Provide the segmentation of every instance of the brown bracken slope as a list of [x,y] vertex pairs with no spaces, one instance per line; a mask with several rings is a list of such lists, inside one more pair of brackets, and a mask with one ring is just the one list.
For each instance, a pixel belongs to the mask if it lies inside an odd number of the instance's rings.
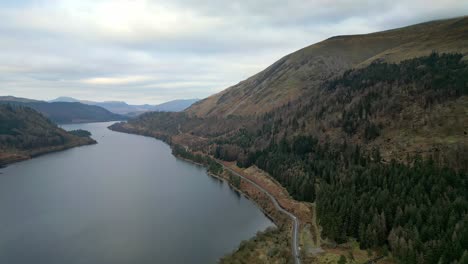
[[398,62],[407,59],[428,55],[434,51],[439,53],[450,52],[462,53],[466,57],[468,53],[468,16],[453,19],[433,21],[392,30],[362,35],[336,36],[302,49],[286,56],[261,72],[219,93],[209,97],[195,104],[186,111],[190,114],[200,117],[238,115],[255,115],[262,114],[296,99],[307,93],[315,92],[324,81],[336,76],[351,68],[359,68],[375,61]]

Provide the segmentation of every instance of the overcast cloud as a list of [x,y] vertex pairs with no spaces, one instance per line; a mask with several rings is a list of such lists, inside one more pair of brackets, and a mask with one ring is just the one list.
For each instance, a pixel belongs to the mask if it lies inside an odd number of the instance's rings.
[[415,1],[393,0],[389,1],[263,0],[220,1],[198,0],[152,1],[148,0],[2,0],[0,4],[0,94],[47,100],[60,96],[68,96],[90,100],[120,100],[132,103],[158,103],[174,99],[207,97],[256,73],[286,54],[334,35],[366,33],[388,29],[430,20],[468,15],[468,1],[461,0]]

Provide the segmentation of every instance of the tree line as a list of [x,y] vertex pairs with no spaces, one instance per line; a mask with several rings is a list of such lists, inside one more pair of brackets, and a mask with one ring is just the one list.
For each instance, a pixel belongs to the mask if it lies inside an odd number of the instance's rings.
[[16,105],[4,104],[0,104],[0,149],[6,149],[27,150],[44,147],[55,146],[65,144],[68,140],[66,132],[59,128],[49,120],[31,108]]
[[316,202],[319,221],[323,229],[321,234],[339,243],[347,242],[349,236],[357,238],[362,248],[389,248],[401,263],[448,263],[465,261],[468,247],[468,173],[440,166],[432,159],[424,160],[420,157],[409,157],[410,161],[407,165],[393,161],[387,164],[381,162],[378,148],[368,154],[359,147],[346,144],[334,146],[319,143],[317,139],[310,136],[300,136],[291,141],[282,140],[277,144],[271,144],[267,149],[250,153],[244,163],[238,162],[238,166],[249,166],[253,164],[266,171],[282,184],[295,199],[311,202]]
[[[146,125],[151,130],[156,128],[176,135],[181,131],[207,139],[191,149],[208,152],[216,158],[228,161],[236,161],[241,168],[255,165],[266,171],[287,189],[295,199],[316,203],[318,219],[322,228],[322,235],[339,243],[347,241],[350,236],[356,238],[363,249],[374,248],[389,250],[402,263],[468,263],[468,199],[466,145],[454,150],[456,155],[441,151],[433,154],[407,156],[405,161],[383,160],[378,146],[387,146],[392,143],[376,140],[392,126],[409,130],[416,129],[411,122],[424,120],[412,112],[414,108],[429,115],[448,104],[458,106],[455,100],[468,94],[468,65],[461,54],[434,54],[405,61],[398,64],[377,62],[361,69],[348,71],[341,77],[324,83],[319,91],[306,95],[303,99],[288,104],[250,120],[233,117],[222,119],[199,118],[182,115],[176,120],[173,116],[150,114],[143,116],[152,125]],[[208,164],[203,155],[188,153],[185,148],[179,147],[173,149],[177,155]],[[408,119],[397,118],[403,110],[407,110]],[[443,120],[437,120],[445,126],[451,125]],[[138,121],[137,126],[144,126],[146,122]],[[435,124],[429,124],[428,128],[436,128]],[[434,144],[430,137],[426,144]]]
[[[322,235],[340,243],[346,242],[350,236],[356,238],[363,249],[374,248],[389,250],[402,263],[468,263],[468,176],[463,159],[453,161],[457,166],[449,167],[438,157],[407,156],[405,164],[394,160],[383,162],[377,145],[372,149],[345,141],[332,141],[314,136],[305,129],[307,125],[305,119],[311,117],[310,112],[319,102],[313,99],[311,104],[293,108],[290,104],[265,115],[259,120],[259,126],[256,131],[241,129],[231,136],[214,140],[216,146],[211,153],[217,158],[236,162],[241,168],[255,165],[266,171],[282,184],[295,199],[316,203],[318,219],[322,228]],[[401,111],[398,98],[412,98],[420,100],[422,106],[427,107],[468,95],[468,67],[461,54],[441,54],[433,53],[429,56],[404,61],[399,64],[387,63],[374,63],[363,69],[348,71],[341,77],[324,84],[325,91],[333,94],[332,101],[337,103],[332,107],[348,106],[335,122],[350,139],[361,128],[364,144],[380,136],[383,126],[375,122],[374,113],[382,110],[375,107],[387,107],[386,111],[391,115]],[[315,115],[317,122],[326,118],[326,113],[334,113],[323,107]],[[398,94],[389,106],[376,105],[375,101],[382,102]],[[262,142],[269,142],[266,147],[258,147]]]

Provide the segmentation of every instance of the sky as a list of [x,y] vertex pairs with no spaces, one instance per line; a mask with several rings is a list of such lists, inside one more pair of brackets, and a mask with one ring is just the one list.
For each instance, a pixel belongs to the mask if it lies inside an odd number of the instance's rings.
[[333,0],[241,0],[237,1],[189,0],[0,0],[0,95],[11,95],[35,99],[48,100],[61,96],[69,96],[81,99],[99,101],[115,100],[136,104],[155,104],[175,99],[204,98],[239,82],[260,71],[287,54],[335,35],[369,33],[437,19],[468,15],[468,0],[393,0],[389,1]]

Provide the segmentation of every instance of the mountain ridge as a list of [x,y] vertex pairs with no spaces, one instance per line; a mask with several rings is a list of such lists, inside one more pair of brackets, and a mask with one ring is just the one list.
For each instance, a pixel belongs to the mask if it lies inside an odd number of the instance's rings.
[[135,116],[148,111],[159,111],[176,112],[183,111],[194,103],[200,100],[198,99],[179,99],[173,100],[159,104],[155,105],[146,104],[140,105],[127,104],[126,102],[122,101],[106,101],[100,102],[85,100],[81,100],[70,97],[62,96],[48,102],[79,102],[85,104],[92,105],[96,105],[104,108],[114,113],[124,115]]
[[101,107],[97,106],[84,104],[77,102],[48,102],[10,96],[0,96],[0,104],[7,104],[20,105],[32,108],[38,111],[48,118],[57,123],[74,123],[97,122],[113,121],[124,120],[126,117],[111,112]]
[[218,93],[196,103],[186,110],[189,114],[199,116],[258,115],[279,107],[306,94],[316,92],[322,82],[330,78],[338,76],[346,70],[357,67],[363,67],[375,61],[398,62],[402,60],[427,55],[434,51],[441,53],[446,52],[457,52],[464,55],[468,54],[468,48],[466,44],[468,40],[468,16],[450,19],[432,21],[381,32],[357,35],[336,36],[306,47],[283,57],[262,71]]

